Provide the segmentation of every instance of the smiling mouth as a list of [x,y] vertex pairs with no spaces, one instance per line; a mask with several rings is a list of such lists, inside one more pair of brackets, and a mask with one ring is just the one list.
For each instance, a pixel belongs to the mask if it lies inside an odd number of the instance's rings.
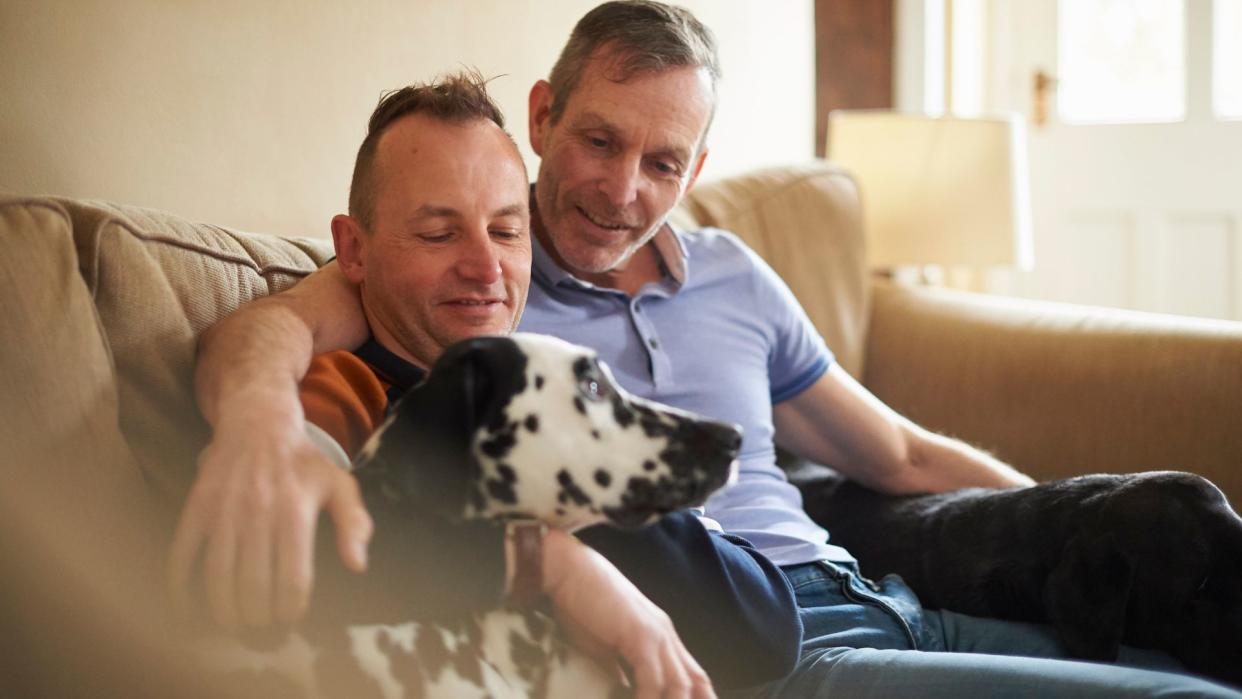
[[485,306],[504,304],[503,300],[499,299],[453,299],[443,302],[446,305],[450,305],[470,307],[487,307]]
[[597,226],[604,229],[618,231],[623,230],[627,230],[632,227],[623,223],[619,224],[609,223],[596,218],[581,206],[576,206],[577,211],[585,218],[592,223]]

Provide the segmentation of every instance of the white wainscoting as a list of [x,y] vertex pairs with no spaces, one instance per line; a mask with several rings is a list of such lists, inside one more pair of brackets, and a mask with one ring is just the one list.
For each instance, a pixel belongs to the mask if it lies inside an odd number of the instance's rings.
[[1019,275],[993,275],[985,286],[990,291],[1051,300],[1242,321],[1242,211],[1070,210],[1036,238],[1037,270]]

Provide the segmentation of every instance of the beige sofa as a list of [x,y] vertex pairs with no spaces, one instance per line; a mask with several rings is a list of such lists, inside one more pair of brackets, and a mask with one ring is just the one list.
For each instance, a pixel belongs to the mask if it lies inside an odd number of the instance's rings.
[[[197,335],[240,304],[291,285],[330,256],[330,242],[243,233],[134,207],[63,199],[10,197],[0,201],[0,442],[5,452],[0,504],[0,614],[8,657],[26,658],[23,669],[0,680],[58,695],[150,695],[214,693],[211,685],[187,683],[161,608],[161,565],[176,512],[208,433],[192,402],[192,372]],[[1180,468],[1209,476],[1237,502],[1242,487],[1242,324],[1011,300],[873,282],[865,268],[857,193],[848,175],[823,162],[757,172],[697,187],[675,219],[723,227],[741,234],[789,283],[843,364],[881,398],[916,421],[985,447],[1040,479],[1090,472]]]

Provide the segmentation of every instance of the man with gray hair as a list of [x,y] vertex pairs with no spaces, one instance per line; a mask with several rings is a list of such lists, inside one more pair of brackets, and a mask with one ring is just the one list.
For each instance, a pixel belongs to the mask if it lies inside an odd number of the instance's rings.
[[[596,348],[628,391],[744,426],[739,481],[708,502],[703,523],[745,538],[780,566],[796,592],[805,631],[800,660],[792,675],[755,690],[765,696],[1147,696],[1155,694],[1239,696],[1222,688],[1178,674],[1061,660],[1066,653],[1050,629],[923,609],[910,590],[894,578],[876,584],[860,577],[855,560],[804,514],[798,493],[775,463],[776,441],[809,460],[832,464],[853,479],[886,492],[940,491],[967,486],[1027,486],[1031,479],[966,444],[929,432],[888,408],[842,370],[783,281],[733,235],[718,230],[678,231],[666,224],[667,215],[693,185],[707,156],[706,137],[715,109],[719,71],[712,34],[686,10],[646,0],[627,0],[602,4],[581,18],[549,79],[535,83],[529,99],[529,138],[541,163],[534,191],[532,288],[520,329],[551,334]],[[205,405],[227,400],[230,386],[300,375],[311,347],[354,347],[366,337],[358,299],[330,265],[290,292],[246,308],[214,330],[204,346],[198,375]],[[293,484],[302,465],[258,452],[233,454],[219,472],[275,474]],[[227,358],[254,347],[247,334],[267,322],[288,329],[269,343],[249,374]],[[1125,649],[1122,662],[1176,668],[1169,657]],[[622,568],[644,592],[660,572],[639,562]],[[263,395],[273,415],[296,396],[277,385]],[[277,495],[293,503],[336,496],[290,487]],[[192,497],[187,509],[212,509],[218,503]],[[693,629],[678,626],[691,651]]]

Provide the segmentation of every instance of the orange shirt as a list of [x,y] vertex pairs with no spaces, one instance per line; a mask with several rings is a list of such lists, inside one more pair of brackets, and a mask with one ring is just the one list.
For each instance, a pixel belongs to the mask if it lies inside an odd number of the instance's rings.
[[390,352],[372,339],[353,352],[337,351],[316,355],[299,387],[300,395],[306,419],[326,432],[338,442],[352,460],[366,440],[385,418],[389,405],[420,381],[424,374],[422,370]]

